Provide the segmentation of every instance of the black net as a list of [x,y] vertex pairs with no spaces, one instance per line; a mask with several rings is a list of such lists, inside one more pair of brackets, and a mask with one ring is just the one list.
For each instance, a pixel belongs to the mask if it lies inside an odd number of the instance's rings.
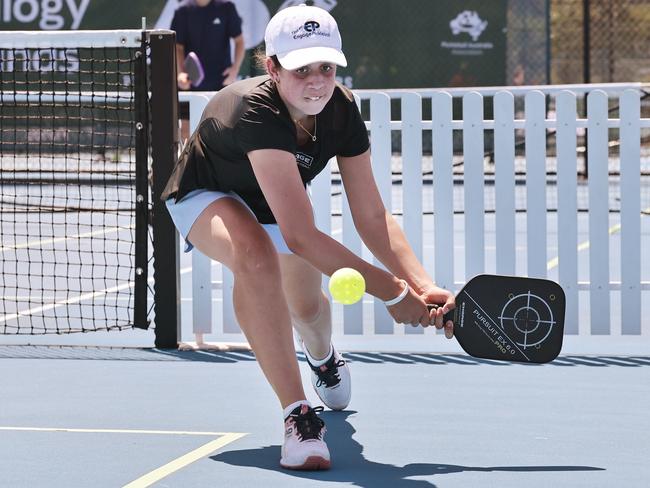
[[55,46],[47,49],[1,49],[0,160],[0,277],[0,334],[47,334],[131,328],[134,324],[134,278],[136,271],[136,193],[135,189],[137,132],[135,75],[141,48],[59,48]]

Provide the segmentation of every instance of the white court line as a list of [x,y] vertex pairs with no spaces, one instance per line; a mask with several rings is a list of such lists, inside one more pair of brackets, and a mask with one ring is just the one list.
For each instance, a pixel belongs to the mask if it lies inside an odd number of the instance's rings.
[[123,289],[133,287],[135,282],[130,282],[125,284],[109,288],[96,292],[87,293],[58,302],[51,303],[41,306],[19,312],[15,314],[10,314],[0,317],[0,324],[21,317],[49,310],[68,304],[77,303],[87,299],[91,299],[100,296],[119,291]]
[[[130,282],[121,285],[101,290],[97,292],[91,292],[74,297],[30,309],[23,310],[15,314],[8,314],[0,317],[0,324],[6,323],[7,321],[60,307],[64,305],[76,303],[111,293],[115,293],[125,289],[134,287],[134,282]],[[69,236],[38,241],[32,241],[12,246],[4,246],[0,247],[0,253],[8,250],[25,248],[47,244],[51,244],[77,238],[86,238],[101,234],[106,234],[135,228],[135,223],[125,227],[121,226],[98,230],[96,231]],[[191,271],[191,267],[180,270],[180,274],[184,274]],[[153,283],[153,278],[149,278],[149,283]]]
[[221,432],[187,431],[155,430],[121,429],[93,429],[71,428],[50,428],[28,427],[22,427],[0,426],[0,431],[23,431],[46,432],[90,433],[106,433],[131,434],[173,435],[204,436],[219,436],[230,435],[234,433]]
[[163,435],[215,436],[219,437],[185,454],[125,485],[121,488],[146,488],[177,471],[227,445],[247,435],[246,433],[197,432],[185,431],[134,430],[118,429],[77,429],[55,428],[9,427],[0,427],[0,431],[22,431],[45,432],[90,433],[146,434]]
[[127,230],[135,228],[135,223],[125,227],[121,226],[108,228],[86,233],[63,237],[36,241],[29,241],[25,243],[9,246],[4,246],[0,247],[0,252],[11,250],[27,248],[37,246],[41,246],[47,244],[51,244],[72,239],[92,237],[96,235],[112,233],[121,230]]
[[[133,282],[129,282],[127,283],[113,287],[104,289],[97,292],[92,292],[84,294],[61,301],[48,304],[30,309],[20,311],[15,314],[11,314],[0,316],[0,324],[24,316],[30,315],[44,311],[53,309],[64,305],[81,302],[82,301],[111,293],[115,293],[125,289],[134,287],[135,283]],[[181,269],[180,274],[184,274],[192,271],[191,267]],[[148,283],[153,283],[153,277],[148,279]]]
[[[34,301],[34,295],[3,295],[5,296],[0,296],[3,300],[19,302],[29,302]],[[43,295],[42,297],[38,296],[38,298],[42,298],[44,300],[49,300],[53,301],[64,300],[66,297],[66,295],[55,296],[51,296]],[[129,297],[117,297],[116,300],[119,301],[129,301],[133,299]]]

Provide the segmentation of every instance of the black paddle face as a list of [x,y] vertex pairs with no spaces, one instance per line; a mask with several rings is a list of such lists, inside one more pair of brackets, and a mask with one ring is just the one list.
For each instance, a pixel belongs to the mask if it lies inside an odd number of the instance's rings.
[[565,305],[565,296],[561,287],[551,280],[493,275],[478,275],[469,281],[456,297],[456,309],[452,311],[454,324],[454,334],[462,348],[470,355],[481,358],[519,362],[546,363],[556,358],[561,349],[563,337]]

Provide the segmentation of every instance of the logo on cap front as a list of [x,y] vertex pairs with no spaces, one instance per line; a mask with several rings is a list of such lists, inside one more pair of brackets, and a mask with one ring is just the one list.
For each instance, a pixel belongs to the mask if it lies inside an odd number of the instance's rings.
[[331,37],[331,32],[321,29],[321,25],[316,21],[308,21],[290,33],[293,39],[302,39],[309,38],[313,36]]

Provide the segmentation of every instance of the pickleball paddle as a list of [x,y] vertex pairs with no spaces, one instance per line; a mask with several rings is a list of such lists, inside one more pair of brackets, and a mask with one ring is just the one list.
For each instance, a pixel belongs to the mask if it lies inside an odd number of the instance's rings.
[[201,84],[204,79],[205,75],[203,67],[201,62],[197,54],[191,51],[186,57],[184,61],[184,69],[188,76],[193,87],[195,87]]
[[470,279],[456,296],[456,308],[445,315],[445,322],[451,319],[454,323],[454,334],[463,350],[470,355],[481,358],[518,362],[535,363],[546,363],[556,358],[561,350],[563,338],[565,307],[565,294],[558,283],[545,279],[483,274]]

